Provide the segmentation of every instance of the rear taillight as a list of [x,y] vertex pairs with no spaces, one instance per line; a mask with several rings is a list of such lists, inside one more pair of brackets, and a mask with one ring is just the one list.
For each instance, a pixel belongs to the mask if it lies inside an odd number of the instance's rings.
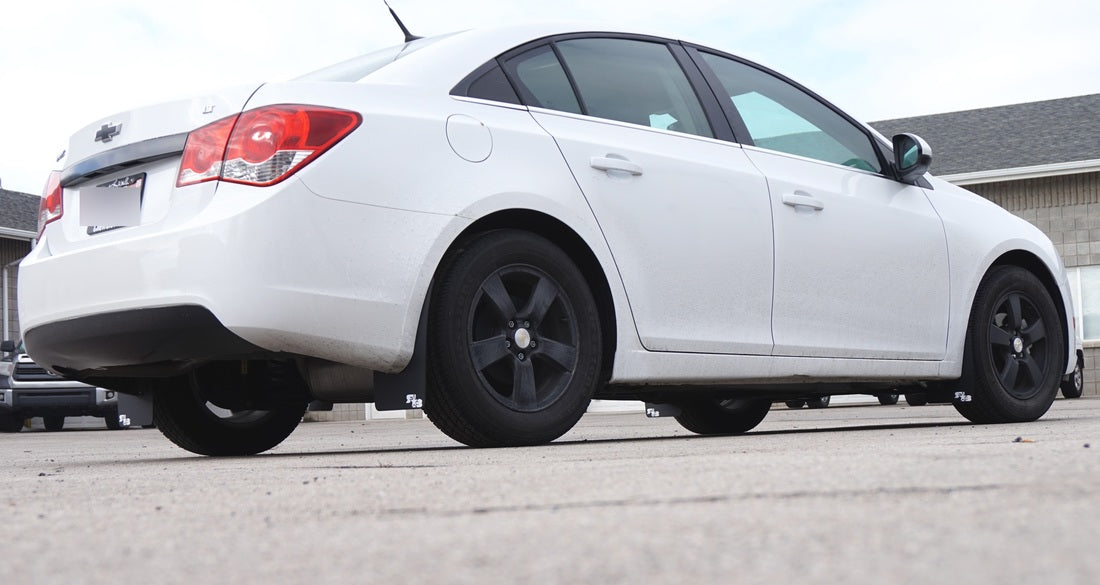
[[40,237],[46,225],[62,217],[63,213],[63,189],[61,185],[61,171],[52,171],[49,176],[43,191],[42,197],[40,203],[38,221],[38,236]]
[[180,187],[212,180],[219,180],[261,186],[272,185],[285,179],[330,148],[361,124],[361,117],[358,113],[337,109],[298,105],[277,105],[259,108],[211,123],[190,133],[186,141],[176,185]]

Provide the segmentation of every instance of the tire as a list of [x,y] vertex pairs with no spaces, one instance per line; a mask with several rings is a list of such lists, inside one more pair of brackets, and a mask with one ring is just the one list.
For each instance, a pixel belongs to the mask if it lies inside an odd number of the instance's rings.
[[910,406],[923,406],[928,404],[927,395],[924,393],[905,393],[904,397],[906,404]]
[[64,426],[65,416],[45,416],[43,419],[45,429],[52,432],[61,431]]
[[1059,314],[1049,294],[1038,278],[1026,270],[1012,265],[993,269],[979,287],[971,313],[966,342],[961,386],[970,396],[969,402],[955,401],[956,409],[969,420],[976,423],[1006,423],[1034,421],[1047,412],[1058,391],[1065,362],[1063,330]]
[[428,373],[424,412],[441,431],[457,441],[475,448],[542,444],[554,440],[572,428],[587,409],[601,376],[602,346],[599,312],[584,276],[566,254],[551,242],[531,233],[509,230],[484,233],[444,260],[432,297],[428,322]]
[[294,431],[306,410],[307,399],[285,399],[268,410],[240,410],[231,412],[220,409],[213,410],[197,386],[182,378],[179,382],[156,392],[153,406],[154,424],[167,438],[178,446],[193,453],[212,456],[240,456],[256,454],[275,447]]
[[899,394],[893,393],[888,393],[886,394],[881,394],[877,395],[878,400],[881,405],[896,405],[899,400]]
[[742,434],[754,428],[766,417],[771,407],[771,401],[766,399],[707,399],[680,404],[682,411],[676,419],[684,428],[695,433],[705,435],[733,435]]
[[807,404],[807,400],[788,400],[784,402],[788,408],[795,409],[799,409]]
[[1060,385],[1062,395],[1066,398],[1071,399],[1080,398],[1083,393],[1083,364],[1079,357],[1073,372],[1067,380],[1063,380]]
[[10,413],[0,413],[0,432],[13,433],[20,432],[24,426],[25,420],[23,416]]
[[113,414],[109,414],[104,417],[106,426],[109,430],[123,430],[128,427],[122,425],[119,419],[119,415],[117,411]]
[[811,409],[820,409],[827,408],[831,401],[831,396],[827,395],[825,396],[818,397],[807,400],[807,406]]

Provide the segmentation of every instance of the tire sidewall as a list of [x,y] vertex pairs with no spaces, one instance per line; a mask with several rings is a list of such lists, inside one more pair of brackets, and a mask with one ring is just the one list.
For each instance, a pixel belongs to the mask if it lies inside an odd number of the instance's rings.
[[[982,401],[978,406],[982,413],[978,416],[990,422],[1023,422],[1037,419],[1049,409],[1060,387],[1065,354],[1061,320],[1048,291],[1032,273],[1017,267],[1001,267],[989,275],[980,288],[971,313],[964,366],[964,380],[969,387],[972,401]],[[1014,293],[1023,294],[1039,313],[1046,331],[1045,341],[1048,345],[1043,364],[1045,377],[1036,394],[1026,398],[1014,397],[1001,383],[994,367],[988,326],[1003,297]]]
[[[484,235],[458,254],[443,273],[439,297],[433,302],[429,323],[429,344],[430,366],[441,387],[434,390],[448,393],[447,400],[467,422],[494,443],[511,444],[535,444],[549,441],[569,430],[584,413],[595,389],[601,366],[601,335],[596,304],[583,276],[566,254],[549,241],[530,233],[502,230]],[[554,280],[572,307],[577,333],[577,360],[571,378],[559,397],[552,403],[533,411],[517,411],[504,404],[486,388],[474,366],[469,349],[469,323],[475,300],[485,280],[498,271],[509,266],[527,266],[535,268]]]

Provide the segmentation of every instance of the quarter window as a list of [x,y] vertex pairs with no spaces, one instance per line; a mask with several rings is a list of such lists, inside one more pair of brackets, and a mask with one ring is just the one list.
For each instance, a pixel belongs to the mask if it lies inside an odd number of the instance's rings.
[[508,61],[506,67],[517,81],[524,101],[529,105],[573,113],[583,113],[564,70],[550,46],[545,45],[526,52]]
[[702,52],[703,61],[713,70],[747,129],[754,146],[875,172],[882,170],[876,150],[867,134],[848,120],[796,86],[761,70],[735,60]]

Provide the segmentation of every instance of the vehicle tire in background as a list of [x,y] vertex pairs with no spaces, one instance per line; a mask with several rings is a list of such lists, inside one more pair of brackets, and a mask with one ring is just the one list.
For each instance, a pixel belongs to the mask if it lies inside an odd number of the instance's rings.
[[307,406],[307,399],[293,400],[288,398],[268,410],[239,410],[230,412],[223,409],[213,409],[199,389],[186,378],[179,378],[173,385],[158,390],[154,397],[153,412],[155,426],[171,441],[182,448],[197,454],[213,456],[239,456],[256,454],[275,447],[291,434],[301,420]]
[[754,428],[766,417],[771,407],[771,401],[767,399],[741,398],[737,399],[702,399],[679,404],[682,413],[675,418],[685,429],[702,435],[734,435],[744,433]]
[[59,431],[63,429],[65,420],[65,416],[45,416],[43,418],[44,426],[47,431]]
[[969,420],[976,423],[1004,423],[1034,421],[1047,412],[1058,392],[1065,363],[1065,348],[1061,320],[1049,293],[1037,277],[1025,269],[1014,266],[1003,266],[992,269],[979,287],[971,313],[964,353],[962,387],[970,396],[969,402],[955,401],[956,409]]
[[922,392],[918,393],[905,393],[904,398],[907,405],[912,406],[923,406],[928,404],[927,395]]
[[795,409],[799,409],[803,407],[807,404],[807,400],[788,400],[784,402],[788,408]]
[[1081,397],[1083,393],[1083,366],[1081,358],[1079,357],[1073,372],[1068,379],[1062,381],[1060,385],[1062,395],[1066,398],[1072,399]]
[[813,409],[822,409],[828,407],[831,401],[831,396],[827,395],[825,396],[817,397],[807,400],[807,404],[808,408]]
[[899,394],[894,393],[878,394],[877,398],[881,406],[882,405],[896,405],[899,400]]
[[12,413],[0,413],[0,432],[15,433],[21,431],[25,423],[25,419],[21,416],[16,415]]
[[119,415],[116,411],[114,414],[109,414],[104,417],[106,425],[109,430],[123,430],[127,427],[122,425],[119,418]]

